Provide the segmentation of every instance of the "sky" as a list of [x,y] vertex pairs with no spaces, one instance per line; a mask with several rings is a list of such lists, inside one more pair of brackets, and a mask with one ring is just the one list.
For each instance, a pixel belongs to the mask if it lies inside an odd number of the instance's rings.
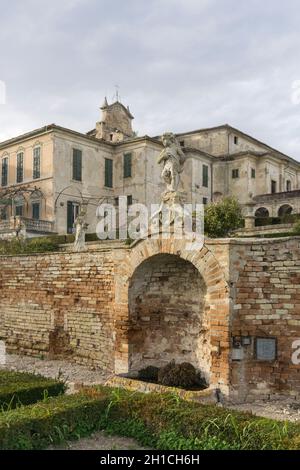
[[220,125],[227,123],[300,160],[300,0],[192,0],[11,0],[0,0],[1,16],[0,41],[0,141],[51,123],[83,132],[90,130],[100,118],[100,108],[105,96],[112,102],[118,85],[121,100],[135,116],[133,123],[138,135],[156,135],[166,131],[181,132]]

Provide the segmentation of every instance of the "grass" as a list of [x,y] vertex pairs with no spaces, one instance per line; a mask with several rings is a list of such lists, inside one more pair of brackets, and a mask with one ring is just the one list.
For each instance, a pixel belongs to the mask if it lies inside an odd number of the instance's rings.
[[261,450],[300,449],[300,425],[292,423],[275,421],[221,408],[211,405],[205,405],[184,401],[174,394],[144,394],[101,386],[84,389],[80,394],[48,398],[36,404],[0,413],[0,449],[41,449],[70,440],[90,435],[95,431],[104,430],[109,434],[135,438],[141,445],[156,449],[173,450],[221,450],[225,449],[240,450]]
[[26,373],[6,371],[2,370],[0,373],[0,407],[2,411],[14,408],[21,405],[25,405],[34,403],[48,396],[56,396],[65,392],[65,384],[61,381],[47,378],[37,375]]

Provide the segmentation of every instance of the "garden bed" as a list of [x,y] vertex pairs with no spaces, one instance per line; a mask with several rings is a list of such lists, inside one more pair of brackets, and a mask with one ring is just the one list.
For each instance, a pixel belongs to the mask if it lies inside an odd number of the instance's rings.
[[2,410],[14,408],[19,405],[24,405],[31,404],[43,399],[46,396],[56,396],[65,392],[65,383],[61,381],[47,378],[37,375],[28,373],[16,372],[1,370],[0,373],[0,406]]
[[80,394],[50,398],[36,404],[1,413],[0,418],[0,449],[41,449],[70,440],[87,436],[98,430],[105,430],[109,434],[135,438],[140,444],[154,449],[175,450],[209,450],[213,449],[256,450],[300,449],[300,425],[286,422],[279,422],[268,419],[256,417],[248,413],[238,412],[210,405],[202,405],[180,399],[177,394],[161,394],[155,393],[145,394],[100,386],[84,388]]

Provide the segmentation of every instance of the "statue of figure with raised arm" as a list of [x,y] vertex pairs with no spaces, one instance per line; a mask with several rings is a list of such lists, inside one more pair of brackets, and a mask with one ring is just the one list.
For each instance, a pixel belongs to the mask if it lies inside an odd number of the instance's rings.
[[158,160],[158,164],[163,163],[162,178],[165,182],[167,186],[167,192],[176,192],[178,188],[180,180],[180,174],[182,171],[185,160],[185,156],[174,134],[172,133],[165,133],[162,137],[162,141],[164,148],[160,154]]
[[75,226],[75,236],[74,247],[74,251],[79,252],[84,251],[86,246],[85,245],[85,234],[88,227],[88,225],[86,222],[86,211],[82,209],[81,209],[76,219],[74,224]]

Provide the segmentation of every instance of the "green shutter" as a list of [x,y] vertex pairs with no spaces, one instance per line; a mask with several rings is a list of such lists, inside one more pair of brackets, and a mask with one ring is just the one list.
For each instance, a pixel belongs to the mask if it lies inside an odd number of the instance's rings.
[[73,180],[80,181],[82,181],[82,151],[78,149],[73,149]]
[[73,203],[70,201],[68,201],[67,204],[67,233],[73,233]]
[[113,161],[110,159],[105,158],[105,186],[111,188],[113,187]]
[[207,165],[203,165],[202,170],[202,186],[204,187],[208,187],[208,167]]
[[132,175],[132,154],[130,153],[126,153],[128,154],[124,154],[123,165],[123,174],[124,178],[131,177]]

